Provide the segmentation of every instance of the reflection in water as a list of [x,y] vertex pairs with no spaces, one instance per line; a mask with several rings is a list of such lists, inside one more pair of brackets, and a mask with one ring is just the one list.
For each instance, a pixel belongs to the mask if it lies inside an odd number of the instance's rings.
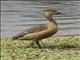
[[43,24],[47,22],[47,21],[43,16],[43,10],[49,7],[50,8],[54,8],[63,13],[63,15],[54,16],[53,18],[56,20],[59,25],[59,30],[57,34],[55,35],[75,35],[80,34],[80,30],[79,32],[80,28],[80,10],[79,5],[80,7],[80,1],[2,1],[1,4],[1,29],[2,35],[14,35],[20,32],[25,29],[30,28],[32,26],[34,26],[38,24]]

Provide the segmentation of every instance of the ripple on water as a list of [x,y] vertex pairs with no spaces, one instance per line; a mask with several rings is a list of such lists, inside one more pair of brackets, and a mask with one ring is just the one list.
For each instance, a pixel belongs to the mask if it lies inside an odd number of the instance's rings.
[[2,1],[1,6],[1,31],[2,35],[14,35],[20,32],[25,29],[27,29],[38,24],[43,24],[47,22],[47,20],[42,16],[43,12],[42,10],[43,10],[48,7],[57,9],[59,11],[63,13],[63,15],[60,15],[54,16],[54,18],[57,22],[59,26],[59,30],[57,34],[55,35],[73,35],[80,34],[80,11],[79,7],[80,5],[80,1],[39,1],[41,2],[37,1],[25,1],[27,2],[21,1]]

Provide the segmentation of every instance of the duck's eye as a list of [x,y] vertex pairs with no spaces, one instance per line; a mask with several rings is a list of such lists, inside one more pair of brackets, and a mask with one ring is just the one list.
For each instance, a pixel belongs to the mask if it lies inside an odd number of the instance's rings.
[[53,12],[58,12],[55,10],[53,10]]

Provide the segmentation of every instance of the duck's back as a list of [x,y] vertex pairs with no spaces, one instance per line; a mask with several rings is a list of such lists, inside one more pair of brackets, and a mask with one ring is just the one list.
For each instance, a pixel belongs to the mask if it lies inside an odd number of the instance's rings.
[[36,34],[41,31],[48,29],[47,28],[46,24],[43,24],[41,25],[34,26],[30,28],[25,30],[13,37],[13,39],[17,39],[20,38],[20,39],[26,36],[26,35],[29,36],[25,38],[32,39],[32,35],[34,37],[33,33],[37,33]]

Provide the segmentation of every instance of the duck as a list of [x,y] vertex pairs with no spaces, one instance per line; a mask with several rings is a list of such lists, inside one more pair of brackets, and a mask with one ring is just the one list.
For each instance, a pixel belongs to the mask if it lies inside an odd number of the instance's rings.
[[36,43],[39,48],[43,48],[42,47],[39,42],[40,41],[44,39],[52,36],[56,33],[57,33],[58,29],[58,24],[53,18],[54,15],[57,15],[61,13],[54,9],[46,9],[44,10],[43,11],[43,16],[49,21],[45,24],[39,25],[37,25],[25,30],[14,36],[13,35],[13,40],[31,40],[31,46],[35,45],[33,44]]

